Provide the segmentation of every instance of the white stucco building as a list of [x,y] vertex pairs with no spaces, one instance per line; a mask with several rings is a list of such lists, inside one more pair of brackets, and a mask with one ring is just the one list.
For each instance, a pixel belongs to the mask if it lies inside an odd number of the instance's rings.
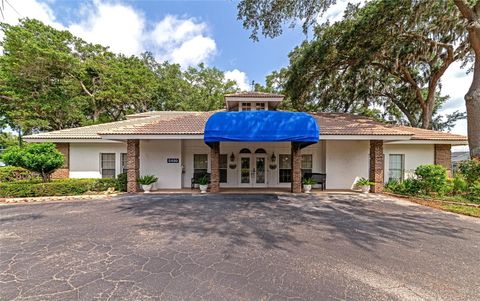
[[[420,164],[440,164],[450,169],[450,150],[452,145],[467,145],[467,137],[447,133],[401,126],[394,126],[376,122],[365,117],[339,113],[310,113],[309,117],[318,125],[319,133],[316,143],[301,144],[297,138],[274,139],[271,126],[289,130],[289,124],[275,124],[276,121],[254,119],[248,124],[242,123],[237,132],[249,136],[249,141],[230,140],[227,136],[209,145],[205,143],[205,127],[208,120],[218,112],[203,112],[157,111],[126,116],[128,120],[26,136],[25,140],[32,142],[54,142],[67,158],[64,168],[55,173],[57,177],[88,178],[113,177],[128,170],[129,178],[129,191],[136,192],[139,188],[135,181],[139,175],[156,175],[159,179],[153,189],[171,189],[190,188],[195,174],[211,173],[212,191],[228,187],[262,188],[291,187],[293,192],[298,192],[300,177],[305,174],[323,174],[326,179],[326,189],[350,189],[356,178],[361,177],[369,178],[377,184],[371,190],[381,191],[382,185],[390,179],[406,178]],[[247,110],[253,117],[259,111],[272,111],[273,116],[284,117],[277,109],[283,99],[283,95],[254,92],[243,92],[225,96],[226,112],[237,112],[223,117],[234,119],[238,116],[245,116]],[[302,122],[295,127],[298,133],[302,133]],[[229,119],[229,127],[235,127],[235,120]],[[269,128],[267,133],[257,132]],[[252,135],[253,127],[257,131]]]

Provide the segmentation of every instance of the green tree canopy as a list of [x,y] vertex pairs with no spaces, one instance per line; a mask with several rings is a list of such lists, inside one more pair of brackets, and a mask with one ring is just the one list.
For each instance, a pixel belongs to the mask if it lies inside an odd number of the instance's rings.
[[24,147],[12,146],[6,149],[3,153],[1,157],[4,163],[8,165],[26,168],[31,171],[40,174],[44,182],[49,181],[52,173],[63,165],[64,161],[64,157],[55,147],[54,143],[33,143],[25,145]]

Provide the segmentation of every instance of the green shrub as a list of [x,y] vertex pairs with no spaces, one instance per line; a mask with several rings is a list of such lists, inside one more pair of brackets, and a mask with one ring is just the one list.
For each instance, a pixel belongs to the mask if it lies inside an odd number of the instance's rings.
[[45,183],[34,181],[21,181],[5,183],[0,183],[0,197],[29,197],[52,196],[80,195],[90,191],[97,191],[95,192],[106,191],[108,188],[117,186],[117,181],[114,179],[60,179]]
[[127,184],[128,180],[127,177],[127,173],[122,173],[117,176],[117,181],[116,190],[119,191],[127,191]]
[[459,170],[468,184],[469,186],[474,184],[480,181],[480,161],[473,160],[469,160],[469,161],[462,162],[459,166]]
[[24,146],[25,147],[12,146],[6,149],[2,155],[2,159],[5,164],[13,166],[17,166],[25,168],[33,172],[39,173],[44,182],[49,182],[51,175],[54,171],[62,166],[64,162],[64,155],[58,151],[53,143],[32,143]]
[[3,166],[5,167],[0,167],[0,182],[10,182],[24,180],[29,180],[37,178],[39,176],[26,169],[21,167],[9,166]]
[[428,195],[433,194],[431,193],[443,194],[447,187],[447,170],[443,166],[437,165],[422,165],[416,168],[415,174],[418,178],[422,192]]
[[480,202],[480,182],[477,182],[469,187],[468,192],[466,195],[466,198],[471,201],[476,202]]
[[463,177],[462,175],[458,174],[452,179],[453,188],[452,191],[455,194],[461,194],[467,192],[468,187],[467,183]]
[[116,190],[117,184],[117,180],[112,178],[103,178],[101,179],[95,179],[91,185],[89,190],[98,192],[102,191],[106,191],[110,188],[115,188]]
[[421,188],[421,184],[420,183],[417,179],[409,178],[402,181],[397,181],[393,180],[388,182],[385,187],[388,191],[390,191],[394,193],[405,195],[416,195],[420,192]]

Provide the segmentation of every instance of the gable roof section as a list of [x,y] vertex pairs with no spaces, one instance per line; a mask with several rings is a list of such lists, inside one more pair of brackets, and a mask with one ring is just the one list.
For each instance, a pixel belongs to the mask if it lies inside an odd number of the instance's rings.
[[[100,139],[104,136],[112,136],[141,135],[203,135],[206,122],[214,112],[159,111],[142,113],[127,116],[127,120],[83,127],[62,130],[26,136],[24,138],[31,141],[40,140],[48,140],[52,141],[66,139],[76,140],[87,139]],[[377,122],[365,117],[341,113],[312,113],[320,128],[320,136],[380,136],[399,136],[414,140],[455,141],[467,141],[465,136],[436,131],[400,126],[390,125]]]

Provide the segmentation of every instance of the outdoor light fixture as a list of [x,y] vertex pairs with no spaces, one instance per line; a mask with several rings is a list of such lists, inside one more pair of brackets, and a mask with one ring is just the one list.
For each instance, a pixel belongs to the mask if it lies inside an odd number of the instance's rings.
[[233,162],[235,161],[235,157],[233,153],[233,151],[230,157],[230,161]]
[[271,160],[271,162],[275,162],[276,161],[276,157],[274,153],[272,153]]

